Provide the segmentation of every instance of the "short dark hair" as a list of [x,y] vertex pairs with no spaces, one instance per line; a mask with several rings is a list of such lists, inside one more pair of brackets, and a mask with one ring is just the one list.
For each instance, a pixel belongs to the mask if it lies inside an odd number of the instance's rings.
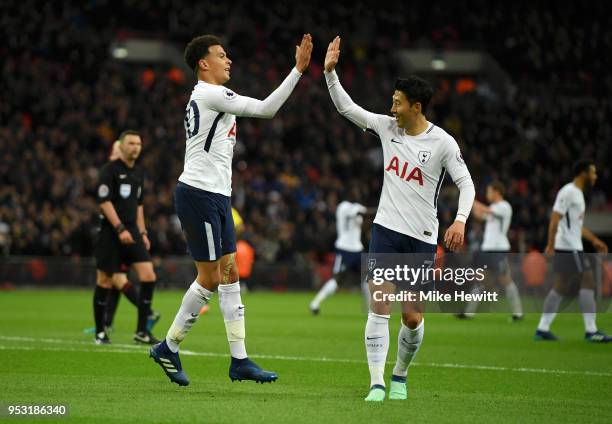
[[123,142],[126,136],[131,135],[141,137],[140,133],[138,131],[130,129],[126,129],[128,130],[124,130],[119,136],[119,137],[118,141]]
[[502,182],[498,180],[493,180],[489,185],[492,189],[496,191],[503,197],[505,196],[506,190],[505,186]]
[[593,160],[589,159],[581,159],[577,161],[576,161],[573,166],[573,177],[577,177],[578,176],[582,173],[584,172],[588,172],[590,166],[595,166],[595,162]]
[[405,79],[401,78],[398,78],[395,84],[395,90],[403,92],[411,105],[417,102],[421,104],[422,113],[426,113],[425,112],[434,92],[433,87],[425,80],[416,76],[411,76]]
[[209,52],[209,47],[216,45],[222,45],[221,40],[217,36],[208,34],[209,35],[203,35],[193,38],[186,46],[184,54],[184,59],[187,65],[197,73],[197,65],[199,60],[207,56]]

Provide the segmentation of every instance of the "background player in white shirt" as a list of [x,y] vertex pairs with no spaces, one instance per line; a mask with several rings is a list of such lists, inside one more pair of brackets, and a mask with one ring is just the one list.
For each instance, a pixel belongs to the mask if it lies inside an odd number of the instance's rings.
[[184,170],[179,179],[175,193],[175,207],[186,236],[190,253],[194,260],[198,275],[184,296],[179,310],[164,341],[151,348],[150,355],[162,368],[171,381],[181,385],[188,385],[189,381],[181,365],[178,353],[179,345],[197,319],[204,304],[208,303],[214,292],[218,287],[220,309],[223,315],[231,354],[229,376],[232,380],[276,381],[276,373],[263,370],[248,358],[245,346],[244,306],[241,302],[239,276],[235,261],[236,239],[231,204],[231,179],[233,148],[236,141],[236,116],[272,118],[287,99],[310,62],[312,43],[311,34],[305,34],[295,53],[296,64],[284,81],[263,101],[239,95],[222,85],[229,81],[232,63],[217,36],[207,35],[194,38],[185,49],[185,61],[198,78],[188,103],[184,122],[187,137]]
[[554,204],[549,226],[548,241],[545,251],[547,255],[554,255],[553,266],[555,277],[554,283],[544,302],[542,315],[534,337],[537,340],[558,340],[549,329],[556,315],[563,296],[575,296],[575,291],[573,287],[576,280],[580,288],[579,295],[579,303],[583,316],[585,328],[585,340],[592,342],[612,342],[612,338],[597,329],[595,315],[596,308],[594,291],[595,283],[589,260],[584,256],[582,238],[589,240],[597,251],[604,254],[608,253],[608,246],[590,231],[583,226],[585,211],[584,191],[590,189],[595,183],[597,179],[597,171],[594,162],[590,160],[580,160],[574,166],[574,179],[559,190]]
[[[442,129],[427,121],[424,113],[433,94],[433,88],[424,80],[414,77],[397,80],[391,111],[394,117],[370,113],[354,103],[342,87],[334,70],[340,55],[340,38],[336,37],[329,45],[324,65],[327,84],[333,102],[339,112],[362,129],[375,133],[381,140],[385,167],[382,191],[377,213],[373,224],[370,253],[402,253],[411,259],[420,256],[428,256],[420,265],[433,264],[438,239],[437,198],[446,170],[460,190],[458,212],[455,221],[447,230],[444,239],[447,246],[453,251],[463,243],[465,223],[469,215],[475,194],[474,186],[456,141]],[[372,299],[365,331],[365,343],[371,380],[369,393],[365,401],[381,401],[385,399],[384,368],[389,346],[389,323],[391,304]],[[421,344],[424,332],[424,322],[422,312],[405,301],[402,305],[402,323],[398,338],[398,354],[392,377],[389,399],[407,399],[406,379],[409,365]],[[395,290],[394,284],[386,284],[379,286],[370,285],[371,290]]]
[[[492,279],[503,287],[511,307],[513,321],[521,320],[523,316],[521,301],[517,286],[512,279],[507,257],[511,247],[507,235],[512,219],[512,206],[504,199],[505,187],[500,181],[493,181],[487,186],[486,195],[488,206],[478,201],[474,202],[472,213],[478,219],[485,221],[484,233],[480,251],[476,256],[476,263],[480,266],[486,266],[485,277],[485,285]],[[471,301],[467,305],[464,313],[458,314],[458,318],[465,318],[472,317],[476,311],[479,302]],[[473,294],[480,292],[480,287],[475,287]]]
[[[324,284],[311,302],[309,306],[311,312],[316,316],[320,311],[320,306],[323,301],[335,293],[338,287],[338,280],[349,278],[360,280],[361,266],[361,254],[363,250],[363,245],[361,240],[362,230],[363,216],[368,213],[373,213],[374,209],[369,209],[355,201],[357,196],[353,193],[350,198],[339,203],[336,209],[336,219],[337,237],[335,244],[336,255],[333,267],[333,276]],[[362,291],[364,294],[365,305],[369,305],[369,288],[366,281],[360,282]]]

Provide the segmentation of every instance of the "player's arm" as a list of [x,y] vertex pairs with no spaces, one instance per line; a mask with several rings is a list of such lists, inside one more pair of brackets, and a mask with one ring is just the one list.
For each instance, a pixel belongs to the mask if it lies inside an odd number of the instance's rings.
[[478,200],[474,200],[473,206],[471,211],[475,218],[482,220],[486,219],[488,215],[492,213],[491,208],[490,208],[486,205]]
[[570,192],[561,189],[557,195],[552,210],[548,231],[548,236],[547,245],[545,249],[545,254],[550,255],[554,253],[554,245],[559,223],[568,212],[568,210],[572,202]]
[[374,122],[376,115],[367,111],[355,103],[343,88],[335,71],[339,59],[340,49],[340,44],[341,38],[338,36],[329,44],[324,63],[324,73],[330,95],[335,106],[339,113],[364,130],[370,127],[367,125]]
[[241,117],[250,117],[270,119],[274,117],[278,111],[291,94],[303,73],[307,68],[309,64],[313,47],[311,34],[305,34],[299,46],[296,46],[296,52],[295,56],[296,64],[284,81],[267,97],[263,100],[260,100],[245,96],[240,96],[222,87],[212,96],[208,96],[205,100],[211,109],[221,112],[229,113]]
[[548,238],[547,245],[545,249],[545,254],[550,254],[554,253],[554,244],[557,231],[559,223],[563,216],[562,214],[554,210],[553,210],[549,224],[548,231]]
[[583,238],[592,243],[594,248],[600,253],[607,254],[608,252],[608,246],[600,239],[593,233],[588,229],[586,227],[582,227],[581,234]]
[[447,145],[442,159],[443,165],[447,170],[459,190],[458,208],[455,220],[447,230],[444,239],[446,245],[452,252],[460,247],[464,242],[465,224],[470,214],[475,197],[475,188],[468,169],[464,161],[458,145],[453,139]]

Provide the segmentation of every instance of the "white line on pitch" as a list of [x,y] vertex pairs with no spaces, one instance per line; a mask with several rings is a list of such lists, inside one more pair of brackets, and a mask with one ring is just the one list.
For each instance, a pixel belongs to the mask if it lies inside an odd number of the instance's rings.
[[[65,345],[60,347],[36,347],[0,345],[0,350],[55,351],[67,351],[101,353],[146,353],[149,348],[143,349],[143,346],[124,344],[115,344],[103,346],[94,346],[93,342],[83,341],[26,337],[8,336],[0,336],[0,340],[11,341],[43,343]],[[415,366],[493,371],[572,375],[582,375],[604,377],[612,377],[612,373],[586,370],[566,370],[539,368],[491,366],[487,365],[444,363],[430,363],[414,362]],[[306,357],[275,355],[258,354],[250,356],[254,358],[295,361],[365,364],[364,360],[345,358],[311,357]],[[203,352],[181,350],[181,354],[187,356],[220,357],[227,358],[227,353]],[[65,346],[66,345],[87,345],[80,348]]]

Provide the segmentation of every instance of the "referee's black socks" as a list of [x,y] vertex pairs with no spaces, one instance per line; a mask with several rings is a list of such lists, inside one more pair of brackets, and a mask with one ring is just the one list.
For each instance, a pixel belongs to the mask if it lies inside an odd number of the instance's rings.
[[151,306],[154,288],[155,286],[155,281],[151,282],[140,282],[140,293],[138,305],[138,320],[137,331],[138,333],[147,331],[147,321],[149,316],[151,312]]
[[100,332],[104,332],[105,316],[108,293],[109,293],[111,289],[106,288],[96,285],[93,299],[94,315],[96,330],[96,334],[99,334]]

